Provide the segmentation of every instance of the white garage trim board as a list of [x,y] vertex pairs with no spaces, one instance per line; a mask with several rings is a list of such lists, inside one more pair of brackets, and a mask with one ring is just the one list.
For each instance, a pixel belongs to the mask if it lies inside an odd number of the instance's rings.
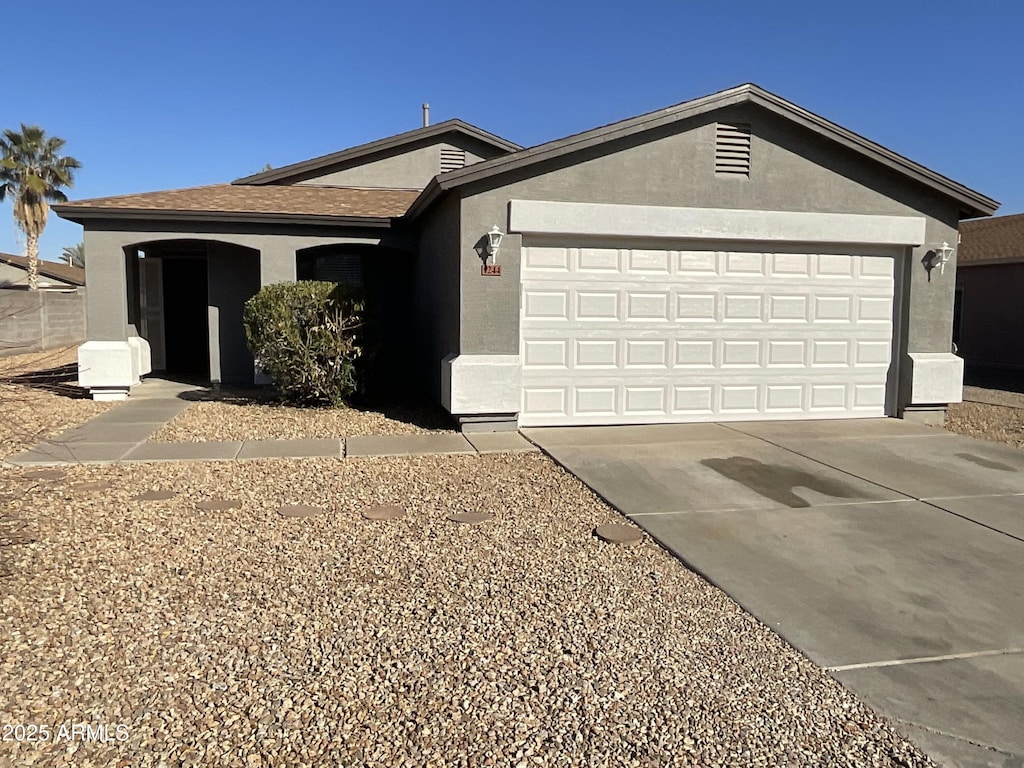
[[926,224],[924,217],[764,210],[750,210],[511,200],[509,206],[509,230],[518,233],[623,237],[714,239],[744,241],[891,245],[914,246],[924,244]]

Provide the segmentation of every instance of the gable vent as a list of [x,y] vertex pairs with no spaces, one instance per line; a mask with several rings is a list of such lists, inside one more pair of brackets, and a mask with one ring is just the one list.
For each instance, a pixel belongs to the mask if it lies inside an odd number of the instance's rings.
[[440,151],[440,172],[442,173],[463,168],[466,164],[466,154],[464,150],[453,148],[442,147]]
[[718,123],[716,127],[715,166],[715,175],[739,177],[749,177],[750,171],[750,158],[751,148],[749,124],[732,124]]

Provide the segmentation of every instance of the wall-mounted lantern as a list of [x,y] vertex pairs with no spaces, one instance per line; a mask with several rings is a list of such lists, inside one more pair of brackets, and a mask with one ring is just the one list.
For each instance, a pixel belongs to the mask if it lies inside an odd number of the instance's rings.
[[486,249],[487,253],[491,258],[492,263],[495,263],[502,239],[504,235],[495,224],[487,234],[487,240]]
[[934,268],[938,267],[940,271],[940,275],[944,274],[944,268],[956,250],[948,244],[945,240],[941,246],[937,246],[926,254],[923,260],[924,267],[928,273],[928,279],[931,280],[931,273]]

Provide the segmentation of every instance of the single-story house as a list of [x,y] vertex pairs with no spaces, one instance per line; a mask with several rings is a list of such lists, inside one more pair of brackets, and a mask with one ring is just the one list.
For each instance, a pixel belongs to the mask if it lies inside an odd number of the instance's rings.
[[[39,280],[38,284],[39,290],[55,290],[74,291],[85,285],[86,271],[80,267],[48,261],[39,260],[38,265]],[[28,257],[0,253],[0,289],[27,289]]]
[[1024,371],[1024,250],[1024,213],[974,221],[966,221],[961,224],[956,285],[953,337],[959,353],[970,367]]
[[751,83],[526,149],[456,119],[219,185],[86,200],[54,206],[60,216],[83,224],[88,276],[88,341],[80,351],[81,380],[98,397],[122,397],[147,367],[146,344],[155,369],[190,372],[223,383],[251,383],[254,374],[240,322],[243,303],[263,285],[314,276],[360,282],[390,316],[396,380],[444,405],[466,428],[895,416],[934,418],[961,396],[963,361],[951,353],[955,264],[944,244],[956,243],[960,219],[992,215],[999,203]]

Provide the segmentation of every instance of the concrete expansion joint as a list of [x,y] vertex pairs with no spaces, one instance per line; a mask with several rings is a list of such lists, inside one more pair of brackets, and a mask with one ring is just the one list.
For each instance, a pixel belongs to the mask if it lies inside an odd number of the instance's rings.
[[[974,519],[968,516],[954,511],[948,510],[938,505],[927,499],[919,499],[917,500],[929,506],[960,518],[994,532],[1024,543],[1024,538]],[[963,498],[979,498],[977,497],[960,497]]]
[[985,657],[1012,655],[1024,653],[1024,647],[1012,647],[1008,648],[950,654],[935,656],[858,663],[825,667],[826,671],[833,672],[839,672],[856,670],[939,662],[955,660],[962,660]]
[[[911,721],[893,717],[891,719],[898,724],[918,729],[925,732],[946,738],[975,747],[993,752],[1010,759],[1021,761],[1022,756],[1018,754],[1012,753],[988,744],[970,739],[960,735]],[[1007,762],[1006,765],[1012,765]]]
[[759,440],[767,444],[843,474],[871,484],[897,494],[908,500],[921,500],[903,493],[895,488],[883,484],[875,480],[871,480],[828,463],[819,459],[810,456],[771,440],[765,437],[745,432],[726,423],[721,425],[739,434]]

